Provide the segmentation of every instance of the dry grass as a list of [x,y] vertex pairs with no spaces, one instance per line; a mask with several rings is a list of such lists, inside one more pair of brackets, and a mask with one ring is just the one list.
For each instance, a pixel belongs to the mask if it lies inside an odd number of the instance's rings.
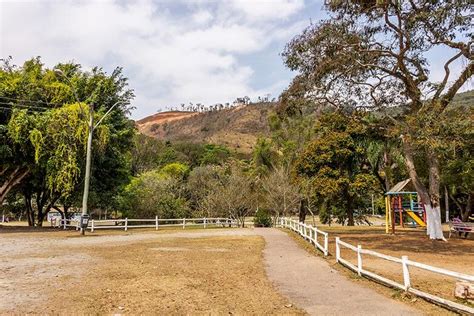
[[[2,254],[2,260],[7,259],[10,268],[2,267],[2,279],[11,282],[4,287],[0,287],[3,297],[12,297],[14,301],[0,303],[0,313],[69,314],[108,314],[113,313],[148,314],[303,314],[300,310],[288,306],[288,301],[275,291],[265,274],[262,259],[263,240],[256,236],[231,236],[192,238],[176,238],[156,232],[137,233],[135,241],[108,243],[100,242],[125,236],[124,232],[105,237],[87,236],[89,242],[81,244],[77,239],[75,232],[38,233],[13,233],[8,235],[9,241],[19,238],[18,245],[28,247]],[[36,236],[45,241],[45,248],[35,247],[33,240],[39,241]]]
[[[251,153],[258,137],[268,135],[269,131],[267,119],[268,113],[273,107],[273,103],[259,103],[246,106],[241,106],[217,111],[200,113],[178,112],[180,111],[159,113],[143,119],[137,122],[137,126],[141,133],[164,140],[177,141],[185,141],[197,143],[212,143],[226,146],[241,153],[247,154]],[[153,124],[160,124],[159,128],[152,130]]]

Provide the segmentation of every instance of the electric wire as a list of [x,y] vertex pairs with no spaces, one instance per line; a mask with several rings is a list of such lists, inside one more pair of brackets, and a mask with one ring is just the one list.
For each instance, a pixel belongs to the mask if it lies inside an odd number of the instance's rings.
[[[14,108],[8,107],[6,107],[0,106],[0,109],[5,110],[10,110],[10,111],[14,110]],[[29,109],[32,111],[44,112],[46,110],[34,109]]]
[[5,99],[20,102],[36,103],[40,103],[48,105],[61,105],[60,103],[56,103],[43,101],[39,100],[29,100],[16,98],[3,96],[0,96],[0,99]]
[[16,107],[31,108],[37,108],[47,110],[53,109],[51,106],[51,108],[39,106],[31,105],[17,104],[10,102],[4,102],[0,101],[0,104],[4,105],[8,105],[12,107]]

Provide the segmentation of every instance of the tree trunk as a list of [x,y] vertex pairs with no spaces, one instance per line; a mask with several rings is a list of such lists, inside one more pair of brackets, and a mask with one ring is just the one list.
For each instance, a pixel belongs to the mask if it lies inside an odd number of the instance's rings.
[[468,197],[466,206],[464,210],[461,209],[461,214],[462,220],[463,222],[467,222],[469,219],[470,214],[471,216],[472,208],[473,195],[471,192]]
[[392,163],[391,160],[391,156],[390,156],[387,142],[386,141],[384,145],[383,162],[384,166],[383,167],[385,175],[385,192],[388,192],[392,186],[393,185],[392,180],[392,171],[391,167]]
[[70,205],[63,204],[64,218],[65,219],[69,218],[68,217],[68,213],[69,213],[68,211],[70,207]]
[[300,202],[299,215],[299,222],[305,222],[307,210],[306,199],[302,198]]
[[[16,167],[15,169],[11,171],[9,175],[6,178],[3,183],[0,187],[0,205],[2,205],[5,198],[12,188],[21,182],[22,179],[28,175],[29,171],[28,169],[21,169],[20,167]],[[7,171],[7,169],[1,171],[4,175]]]
[[39,210],[38,213],[38,219],[37,217],[38,222],[38,226],[42,227],[44,219],[50,211],[54,203],[54,201],[53,201],[47,205],[41,212]]
[[61,217],[63,220],[66,219],[65,213],[60,209],[56,206],[52,206],[52,210],[53,209],[60,213]]
[[350,193],[349,190],[350,189],[346,186],[344,189],[343,195],[345,198],[346,203],[345,204],[346,216],[348,220],[347,225],[348,226],[354,226],[355,224],[354,216],[353,203],[353,198]]
[[26,214],[29,226],[34,226],[34,220],[35,216],[31,201],[31,194],[27,193],[29,192],[25,192],[23,193],[24,197],[24,201],[26,210]]
[[442,228],[441,214],[440,201],[440,180],[439,161],[436,153],[432,150],[428,150],[427,153],[429,165],[429,191],[431,206],[431,227],[427,227],[428,233],[431,239],[444,239]]
[[427,219],[427,233],[430,239],[440,239],[445,240],[442,229],[441,222],[441,214],[439,199],[439,165],[437,157],[433,151],[426,151],[428,157],[429,169],[429,192],[421,181],[417,173],[413,156],[413,150],[408,140],[404,137],[402,137],[404,155],[407,168],[410,178],[420,198],[425,210]]
[[354,211],[349,203],[348,202],[346,211],[347,215],[347,226],[353,226],[355,225],[354,218]]

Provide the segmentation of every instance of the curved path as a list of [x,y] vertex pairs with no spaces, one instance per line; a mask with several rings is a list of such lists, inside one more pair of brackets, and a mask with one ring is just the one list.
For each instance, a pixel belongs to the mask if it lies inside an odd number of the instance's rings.
[[350,281],[345,277],[330,267],[326,261],[308,253],[285,233],[276,229],[261,228],[255,229],[256,233],[264,238],[266,242],[264,253],[267,274],[269,278],[276,286],[279,291],[297,306],[305,310],[311,315],[417,315],[421,313],[404,304],[386,297],[370,289]]

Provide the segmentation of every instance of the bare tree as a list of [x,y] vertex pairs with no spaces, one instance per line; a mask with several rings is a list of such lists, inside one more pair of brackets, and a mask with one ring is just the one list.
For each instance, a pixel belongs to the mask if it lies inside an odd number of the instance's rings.
[[266,207],[272,211],[275,218],[282,216],[286,216],[297,213],[300,202],[302,197],[298,190],[298,186],[291,184],[289,173],[285,168],[281,167],[274,169],[267,177],[263,178],[262,185],[265,195]]

